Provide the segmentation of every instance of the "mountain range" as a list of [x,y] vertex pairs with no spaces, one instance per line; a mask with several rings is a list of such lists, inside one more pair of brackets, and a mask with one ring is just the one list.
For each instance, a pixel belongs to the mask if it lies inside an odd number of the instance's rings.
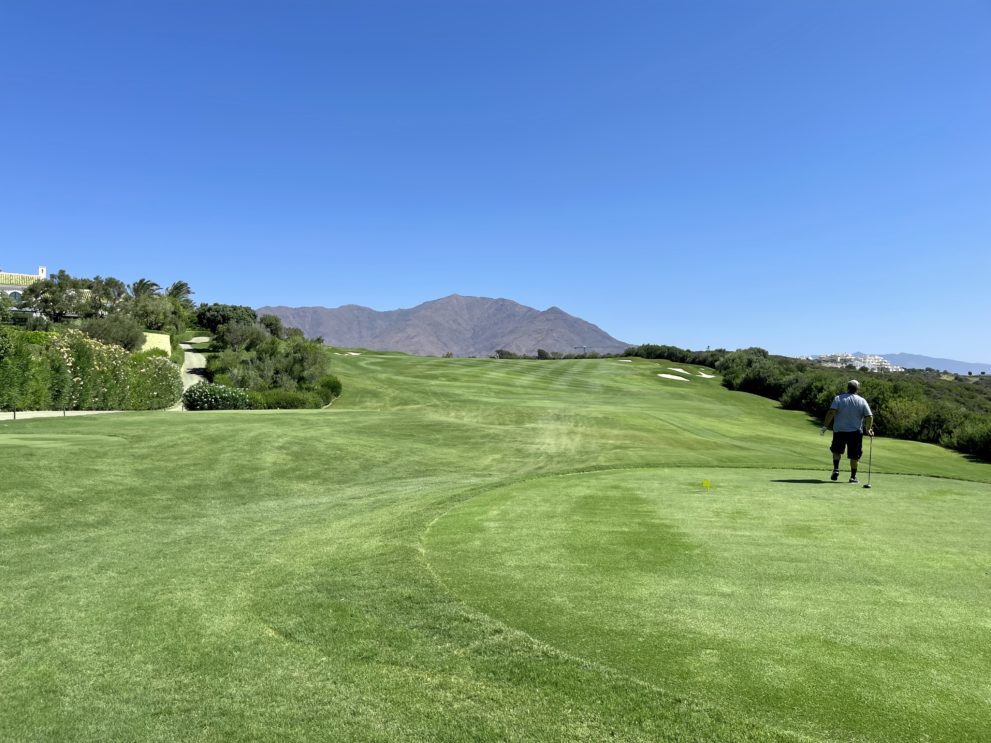
[[548,352],[574,353],[579,352],[620,353],[631,345],[611,336],[597,326],[554,307],[538,310],[507,299],[463,296],[455,294],[407,309],[380,311],[357,305],[347,305],[335,308],[271,306],[258,308],[257,313],[278,316],[287,326],[299,328],[310,338],[321,337],[326,345],[387,351],[400,351],[416,355],[490,356],[500,349],[534,356],[539,348]]
[[923,369],[930,368],[958,374],[966,374],[970,373],[977,374],[986,373],[991,374],[991,364],[968,362],[905,353],[879,354],[891,363],[907,369]]

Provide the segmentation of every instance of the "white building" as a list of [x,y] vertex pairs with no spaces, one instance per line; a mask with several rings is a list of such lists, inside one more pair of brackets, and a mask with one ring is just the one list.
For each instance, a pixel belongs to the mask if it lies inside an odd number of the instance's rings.
[[871,354],[861,355],[856,355],[848,353],[835,353],[809,357],[810,359],[817,362],[823,366],[838,368],[845,368],[851,364],[857,369],[866,368],[872,372],[901,372],[905,369],[893,364],[881,356]]
[[0,290],[9,296],[14,302],[18,302],[21,298],[24,289],[37,281],[45,280],[47,277],[47,271],[45,266],[39,266],[37,275],[31,274],[10,273],[8,272],[0,271]]

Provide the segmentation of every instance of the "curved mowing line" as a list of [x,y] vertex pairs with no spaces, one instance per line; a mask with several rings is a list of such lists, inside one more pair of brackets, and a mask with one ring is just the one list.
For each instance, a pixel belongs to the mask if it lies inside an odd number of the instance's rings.
[[[739,714],[734,710],[716,705],[707,699],[681,694],[635,675],[620,670],[610,665],[570,652],[539,638],[480,609],[452,590],[429,561],[425,542],[433,526],[442,519],[480,497],[496,490],[532,481],[604,472],[636,471],[658,469],[697,469],[697,467],[673,467],[665,465],[644,465],[640,466],[603,466],[525,477],[504,481],[496,485],[482,487],[456,503],[430,521],[422,532],[418,549],[426,571],[447,595],[471,612],[524,638],[536,646],[577,664],[582,667],[621,679],[667,697],[674,703],[689,702],[698,708],[715,710],[726,719],[741,720],[751,725],[811,743],[842,743],[842,739],[822,735],[812,736],[803,732],[773,725],[761,719]],[[711,469],[759,469],[744,467],[720,467]],[[818,471],[789,467],[788,471]]]
[[[715,710],[727,720],[739,720],[778,734],[790,736],[797,740],[818,743],[838,743],[844,739],[831,737],[823,733],[812,735],[806,732],[782,727],[770,721],[740,713],[732,708],[718,705],[708,698],[681,693],[610,665],[561,648],[479,608],[451,589],[429,560],[426,543],[433,528],[438,522],[482,496],[503,488],[507,488],[530,482],[608,472],[629,472],[655,470],[700,469],[698,465],[677,466],[652,464],[626,466],[595,466],[504,480],[496,484],[481,486],[433,518],[422,531],[418,547],[425,570],[445,593],[468,611],[525,638],[536,646],[577,664],[581,667],[623,680],[667,697],[674,703],[687,701],[699,708]],[[771,468],[755,466],[713,466],[706,469],[754,470],[759,469],[774,472],[821,472],[823,468]],[[899,476],[989,484],[984,482],[959,478],[888,472]]]

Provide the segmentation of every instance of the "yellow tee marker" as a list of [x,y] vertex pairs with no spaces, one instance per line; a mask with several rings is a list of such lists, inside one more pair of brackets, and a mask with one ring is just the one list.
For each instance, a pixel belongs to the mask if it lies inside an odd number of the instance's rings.
[[711,487],[711,483],[709,479],[706,479],[702,481],[702,485],[703,487],[707,493],[709,492]]

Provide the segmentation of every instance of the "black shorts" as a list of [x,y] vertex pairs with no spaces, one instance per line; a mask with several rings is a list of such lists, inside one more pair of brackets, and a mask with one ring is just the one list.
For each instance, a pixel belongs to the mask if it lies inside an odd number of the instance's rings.
[[863,449],[863,433],[859,431],[852,432],[834,432],[830,449],[835,455],[842,455],[846,449],[849,459],[858,460],[862,457]]

